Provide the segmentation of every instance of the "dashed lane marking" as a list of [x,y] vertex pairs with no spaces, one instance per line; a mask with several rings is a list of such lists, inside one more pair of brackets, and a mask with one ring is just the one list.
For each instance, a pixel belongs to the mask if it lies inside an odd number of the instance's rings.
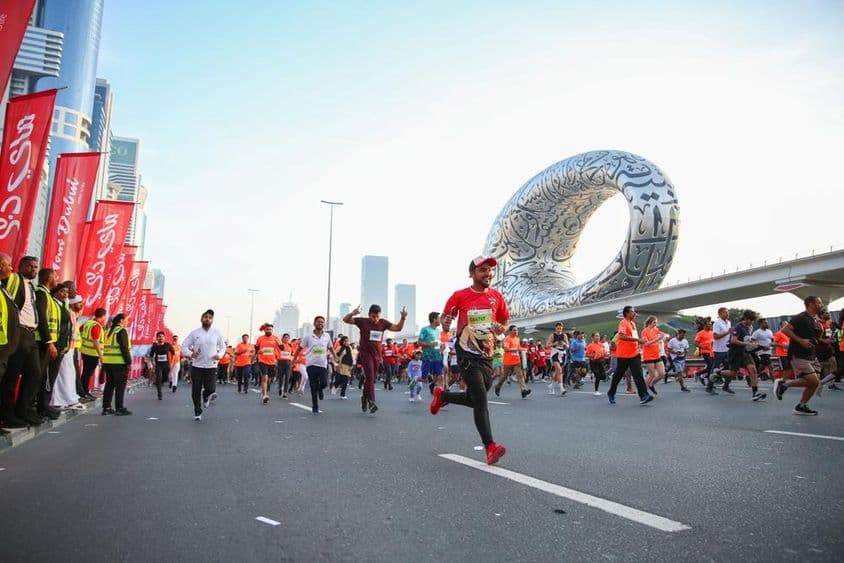
[[492,404],[501,405],[507,405],[510,403],[504,402],[494,401],[488,400],[488,403]]
[[465,465],[484,472],[490,473],[539,490],[586,505],[629,520],[666,532],[676,532],[692,529],[688,525],[615,502],[597,497],[499,467],[487,465],[466,457],[454,454],[439,454],[439,457]]
[[[294,402],[291,402],[290,405],[307,411],[312,412],[312,408],[302,404]],[[325,411],[319,410],[320,414],[321,413]]]
[[280,525],[280,522],[261,516],[254,518],[258,521],[272,526],[276,526]]
[[840,437],[834,436],[813,434],[774,430],[764,430],[765,433],[777,434],[794,436],[815,438],[839,441],[844,441],[844,437]]

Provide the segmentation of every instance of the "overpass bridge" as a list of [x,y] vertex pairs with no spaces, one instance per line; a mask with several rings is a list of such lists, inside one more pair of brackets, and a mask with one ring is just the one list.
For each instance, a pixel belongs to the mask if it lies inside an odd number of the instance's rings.
[[844,250],[831,247],[828,251],[790,260],[784,260],[684,283],[668,284],[658,289],[639,293],[631,296],[578,306],[552,314],[513,319],[514,323],[521,327],[533,327],[539,330],[552,329],[554,323],[561,320],[570,326],[605,321],[612,318],[626,305],[634,305],[639,312],[668,317],[678,314],[681,310],[739,300],[767,296],[787,291],[802,298],[808,295],[818,295],[827,304],[844,296]]

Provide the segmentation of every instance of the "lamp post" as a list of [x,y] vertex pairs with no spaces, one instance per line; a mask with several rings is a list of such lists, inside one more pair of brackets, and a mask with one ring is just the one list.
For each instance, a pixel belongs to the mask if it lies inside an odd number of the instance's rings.
[[255,289],[247,289],[251,294],[250,316],[249,329],[249,341],[252,342],[253,319],[254,313],[254,298],[255,294],[261,290]]
[[321,203],[329,205],[330,209],[329,238],[328,269],[327,292],[326,324],[329,331],[330,329],[330,324],[331,284],[332,254],[333,240],[333,226],[334,206],[343,205],[343,202],[338,202],[323,200],[321,200]]

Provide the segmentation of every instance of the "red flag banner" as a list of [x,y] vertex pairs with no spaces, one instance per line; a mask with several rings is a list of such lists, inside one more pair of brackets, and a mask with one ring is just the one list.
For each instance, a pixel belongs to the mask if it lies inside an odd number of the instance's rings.
[[11,98],[6,108],[2,146],[0,150],[0,251],[8,254],[15,260],[25,253],[31,228],[38,189],[42,174],[43,158],[48,140],[57,89]]
[[131,272],[131,267],[134,256],[134,250],[130,257],[123,248],[118,256],[116,264],[109,265],[105,279],[105,308],[109,316],[120,312],[117,308]]
[[123,248],[134,206],[134,202],[127,202],[104,200],[96,203],[93,219],[87,227],[88,231],[77,280],[78,293],[84,297],[83,316],[91,316],[97,307],[104,307],[108,288],[106,283],[111,271],[123,253]]
[[82,234],[93,193],[101,153],[70,153],[60,155],[57,160],[50,208],[42,259],[43,266],[55,269],[59,280],[72,279],[77,270],[77,259],[83,243]]
[[139,247],[135,246],[125,245],[123,251],[123,260],[125,271],[123,285],[119,287],[115,284],[116,280],[112,280],[111,288],[118,288],[113,291],[119,292],[113,305],[112,310],[116,313],[121,312],[125,312],[125,308],[136,254]]
[[145,261],[133,261],[132,268],[129,278],[126,291],[126,300],[124,305],[121,309],[126,315],[129,322],[130,332],[134,338],[137,334],[135,330],[138,305],[141,297],[149,263]]
[[134,345],[147,345],[152,343],[151,330],[152,320],[151,316],[153,312],[154,304],[154,296],[150,290],[143,290],[136,309],[134,330],[135,330],[133,341]]
[[20,48],[23,38],[35,4],[35,0],[0,0],[0,90],[4,90],[8,84],[16,57]]

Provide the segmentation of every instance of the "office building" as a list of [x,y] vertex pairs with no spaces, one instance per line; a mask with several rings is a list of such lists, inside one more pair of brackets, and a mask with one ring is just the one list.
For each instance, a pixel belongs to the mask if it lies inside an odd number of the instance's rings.
[[382,256],[371,256],[367,255],[362,257],[361,278],[361,304],[362,314],[367,314],[369,307],[374,304],[379,304],[385,317],[388,313],[388,257]]
[[[29,246],[30,253],[40,255],[43,244],[43,235],[56,160],[59,154],[90,151],[89,145],[103,9],[104,0],[76,0],[72,1],[39,1],[35,9],[33,21],[40,27],[62,35],[61,62],[59,73],[37,78],[37,90],[63,88],[57,93],[47,159],[49,170],[48,182],[39,189]],[[55,51],[55,34],[44,38],[45,46]]]
[[400,312],[403,306],[407,309],[408,315],[406,319],[404,329],[400,334],[405,335],[415,335],[418,328],[416,322],[416,286],[412,284],[396,284],[394,290],[394,300],[395,316],[389,320],[393,322],[398,322],[400,318]]
[[153,292],[157,294],[160,297],[164,298],[165,280],[165,275],[160,269],[154,268],[152,269],[153,277]]
[[288,302],[284,303],[281,308],[277,311],[273,321],[275,333],[280,336],[286,333],[290,334],[292,339],[300,336],[299,330],[300,326],[300,311],[298,305],[292,301],[292,294]]
[[111,124],[113,105],[113,95],[110,84],[105,79],[97,79],[95,89],[91,129],[89,141],[89,146],[91,151],[104,153],[101,155],[92,202],[92,208],[97,199],[108,199],[108,192],[107,185],[109,181],[109,169],[112,137]]

